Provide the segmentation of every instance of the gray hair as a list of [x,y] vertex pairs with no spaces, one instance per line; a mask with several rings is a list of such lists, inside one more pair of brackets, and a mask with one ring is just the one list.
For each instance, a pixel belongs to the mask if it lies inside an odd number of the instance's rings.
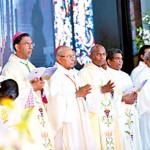
[[57,56],[62,55],[64,48],[70,48],[68,46],[62,45],[64,46],[60,46],[57,51],[56,56],[57,59]]
[[144,55],[144,60],[150,60],[150,50],[148,50]]

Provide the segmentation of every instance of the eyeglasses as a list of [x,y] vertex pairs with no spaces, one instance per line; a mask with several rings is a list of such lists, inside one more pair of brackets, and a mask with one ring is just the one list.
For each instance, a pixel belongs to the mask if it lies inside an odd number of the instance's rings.
[[20,43],[23,45],[27,47],[31,47],[30,46],[34,47],[35,45],[35,43],[32,43],[27,42],[23,43]]
[[68,56],[58,55],[61,57],[65,57],[69,59],[74,58],[76,58],[76,55],[66,55]]

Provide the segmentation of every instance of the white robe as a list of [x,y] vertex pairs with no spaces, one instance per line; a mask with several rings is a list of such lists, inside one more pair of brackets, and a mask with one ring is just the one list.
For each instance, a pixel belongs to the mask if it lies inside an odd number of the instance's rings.
[[[8,78],[14,79],[18,84],[19,88],[19,93],[23,92],[25,88],[30,88],[31,85],[28,79],[27,78],[30,73],[34,68],[35,70],[35,67],[30,61],[21,59],[14,54],[11,54],[8,61],[4,67],[2,71],[2,75],[7,77]],[[48,87],[47,82],[45,82],[44,89],[46,95],[48,98]],[[39,91],[36,92],[37,97],[41,97],[41,92]],[[26,65],[24,64],[28,64],[28,68]]]
[[6,76],[4,76],[0,75],[0,82],[5,81],[3,80],[10,79]]
[[[31,87],[31,83],[30,82],[27,78],[30,73],[34,68],[35,70],[35,67],[30,61],[21,59],[14,54],[11,54],[11,55],[8,61],[4,67],[2,71],[2,75],[7,76],[7,78],[9,78],[14,79],[17,83],[19,87],[19,93],[23,93],[24,89],[29,88]],[[46,80],[44,87],[44,91],[47,98],[49,94],[48,91],[48,85]],[[36,91],[36,96],[37,98],[41,98],[41,93],[40,91]],[[28,68],[26,65],[24,64],[28,64]]]
[[108,67],[108,73],[109,73],[112,80],[115,84],[114,93],[114,99],[116,102],[118,113],[117,111],[118,115],[120,124],[120,128],[122,137],[122,141],[123,149],[126,150],[141,150],[142,148],[140,133],[139,128],[138,118],[138,114],[134,104],[130,105],[131,104],[126,104],[123,102],[121,102],[124,91],[126,91],[132,84],[132,82],[130,76],[126,73],[120,70],[115,70]]
[[133,83],[134,81],[135,83],[136,78],[138,75],[142,70],[145,66],[146,64],[142,61],[140,61],[137,67],[135,67],[132,71],[130,76]]
[[[30,117],[27,123],[28,128],[32,137],[35,142],[35,143],[39,143],[44,145],[45,149],[50,146],[51,148],[51,144],[53,140],[51,137],[51,131],[50,126],[48,120],[47,114],[44,107],[43,103],[41,99],[41,92],[40,91],[34,92],[33,93],[34,97],[33,98],[34,104],[35,104],[33,108],[31,107],[27,108],[26,107],[22,113],[22,119],[23,121],[23,116],[27,115],[29,110],[30,114],[31,112]],[[17,57],[16,55],[12,54],[11,55],[7,63],[4,67],[2,71],[2,75],[6,76],[9,78],[13,79],[17,82],[19,89],[19,93],[20,95],[25,92],[23,91],[29,88],[29,89],[31,88],[31,84],[30,83],[27,79],[28,74],[36,67],[27,60],[24,60]],[[43,116],[42,119],[45,123],[47,127],[46,127],[49,133],[48,134],[48,138],[51,139],[50,141],[50,145],[49,142],[46,148],[45,144],[45,141],[47,137],[47,134],[44,138],[42,137],[46,135],[44,134],[43,136],[43,132],[40,128],[41,123],[41,119],[39,109],[43,109],[44,118]],[[24,64],[28,64],[28,68],[26,65]],[[46,95],[48,95],[47,92]]]
[[[26,88],[30,86],[31,86],[29,81],[27,80],[27,76],[28,76],[31,70],[32,70],[36,67],[27,60],[28,61],[26,61],[17,57],[16,55],[12,54],[11,55],[8,61],[4,67],[2,71],[2,75],[3,75],[15,80],[18,84],[19,88],[19,92],[21,92]],[[29,70],[26,66],[25,64],[29,64],[28,65],[30,69],[30,71]]]
[[61,66],[62,65],[57,64],[58,68],[51,78],[49,82],[50,82],[50,100],[48,104],[48,108],[47,108],[49,120],[52,127],[55,145],[55,149],[58,150],[95,150],[96,148],[94,143],[93,136],[89,120],[89,118],[84,98],[80,97],[81,98],[76,98],[75,92],[79,87],[81,85],[72,70],[67,70]]
[[141,137],[143,145],[143,150],[150,150],[150,68],[146,66],[145,67],[141,73],[137,76],[136,81],[136,82],[140,82],[140,83],[146,79],[148,79],[148,80],[144,86],[141,90],[138,95],[137,104],[139,115],[139,119],[140,127]]
[[79,76],[84,83],[85,84],[90,84],[92,87],[92,92],[86,96],[86,100],[90,116],[90,119],[92,126],[97,147],[102,150],[109,149],[121,150],[121,141],[120,134],[119,125],[116,112],[115,109],[112,99],[111,94],[109,93],[102,94],[101,89],[102,86],[106,85],[110,78],[107,75],[106,71],[101,68],[98,67],[92,63],[87,65],[84,68],[79,71]]

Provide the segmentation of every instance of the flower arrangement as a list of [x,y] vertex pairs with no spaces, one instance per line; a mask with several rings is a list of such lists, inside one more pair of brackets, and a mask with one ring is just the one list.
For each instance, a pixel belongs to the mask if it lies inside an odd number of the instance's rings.
[[137,47],[138,51],[143,45],[150,45],[150,10],[148,10],[148,12],[144,14],[144,16],[142,18],[143,23],[143,27],[139,27],[135,30],[137,30],[137,35],[135,39],[136,45],[137,43]]

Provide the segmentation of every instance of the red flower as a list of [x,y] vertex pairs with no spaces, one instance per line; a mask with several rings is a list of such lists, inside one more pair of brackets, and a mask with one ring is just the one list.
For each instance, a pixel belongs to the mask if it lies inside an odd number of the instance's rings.
[[108,119],[108,117],[110,112],[111,111],[107,109],[104,111]]

